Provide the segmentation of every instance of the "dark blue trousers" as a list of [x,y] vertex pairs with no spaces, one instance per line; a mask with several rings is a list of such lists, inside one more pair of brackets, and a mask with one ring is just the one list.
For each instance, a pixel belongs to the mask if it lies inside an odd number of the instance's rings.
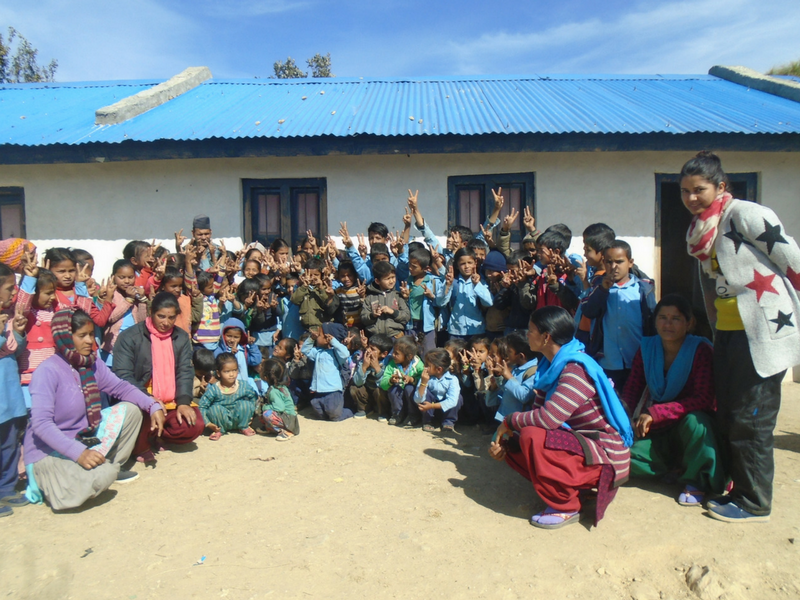
[[408,384],[404,386],[396,385],[391,387],[388,392],[388,397],[390,402],[392,415],[396,417],[402,413],[405,406],[412,402],[415,393],[416,387],[414,384]]
[[[445,411],[438,409],[434,409],[422,412],[422,420],[423,424],[431,423],[436,418],[441,419],[441,425],[455,425],[458,419],[458,413],[463,404],[463,397],[459,395],[457,404],[453,407]],[[426,393],[426,401],[432,403],[437,403],[441,401],[428,390]]]
[[342,391],[325,393],[318,393],[314,394],[311,400],[311,406],[322,420],[336,421],[341,421],[353,417],[352,411],[348,408],[344,408],[344,396]]
[[27,417],[19,417],[0,424],[0,498],[13,495],[18,478],[18,464],[21,453],[20,437],[26,426]]

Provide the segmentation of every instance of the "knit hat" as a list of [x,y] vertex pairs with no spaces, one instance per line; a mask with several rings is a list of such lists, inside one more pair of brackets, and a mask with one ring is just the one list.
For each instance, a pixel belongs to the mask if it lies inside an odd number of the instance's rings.
[[507,267],[506,260],[503,254],[497,250],[493,250],[488,252],[483,262],[483,266],[484,270],[488,270],[500,272],[507,272]]
[[14,271],[18,273],[23,272],[23,259],[25,252],[36,252],[36,247],[32,242],[19,238],[9,238],[4,240],[0,241],[0,262],[6,265]]
[[322,323],[322,328],[323,332],[327,335],[331,335],[335,338],[341,343],[347,336],[347,330],[344,325],[337,323],[330,322]]
[[210,222],[210,218],[206,215],[200,215],[194,216],[192,228],[195,229],[210,229],[211,227]]

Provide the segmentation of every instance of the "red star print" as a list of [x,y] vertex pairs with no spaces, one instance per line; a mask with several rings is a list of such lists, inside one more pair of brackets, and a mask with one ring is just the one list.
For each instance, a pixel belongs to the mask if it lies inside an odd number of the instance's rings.
[[795,272],[790,266],[787,270],[787,277],[790,281],[796,290],[800,291],[800,272]]
[[772,283],[776,276],[775,273],[767,276],[763,275],[754,269],[754,280],[745,286],[746,287],[753,290],[757,293],[757,301],[760,302],[761,296],[767,292],[778,294],[778,291],[773,287]]

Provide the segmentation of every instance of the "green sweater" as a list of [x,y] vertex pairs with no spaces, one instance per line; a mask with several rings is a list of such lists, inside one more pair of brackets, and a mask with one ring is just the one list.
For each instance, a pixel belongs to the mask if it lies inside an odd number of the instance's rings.
[[273,386],[268,390],[266,401],[259,410],[263,412],[270,409],[277,413],[281,413],[291,415],[297,414],[293,400],[287,388],[280,386]]
[[415,356],[406,369],[396,363],[393,358],[389,360],[384,369],[383,374],[379,383],[379,387],[387,392],[393,384],[390,383],[394,373],[399,371],[403,375],[408,375],[414,378],[416,384],[419,380],[424,367],[424,363],[420,358]]

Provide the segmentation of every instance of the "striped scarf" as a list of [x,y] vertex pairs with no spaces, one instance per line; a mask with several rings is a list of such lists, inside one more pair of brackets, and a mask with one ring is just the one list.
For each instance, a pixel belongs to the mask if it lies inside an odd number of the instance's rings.
[[100,391],[96,381],[93,366],[97,357],[94,352],[87,356],[82,355],[75,351],[72,335],[72,317],[77,308],[69,307],[56,312],[51,322],[51,329],[57,353],[63,357],[78,372],[86,406],[87,427],[78,433],[78,437],[86,437],[94,434],[101,420],[101,400]]
[[711,260],[712,250],[718,234],[718,228],[723,212],[732,199],[732,195],[726,192],[714,200],[711,205],[700,214],[693,217],[686,236],[688,253],[699,260],[704,271],[711,276],[714,271]]

